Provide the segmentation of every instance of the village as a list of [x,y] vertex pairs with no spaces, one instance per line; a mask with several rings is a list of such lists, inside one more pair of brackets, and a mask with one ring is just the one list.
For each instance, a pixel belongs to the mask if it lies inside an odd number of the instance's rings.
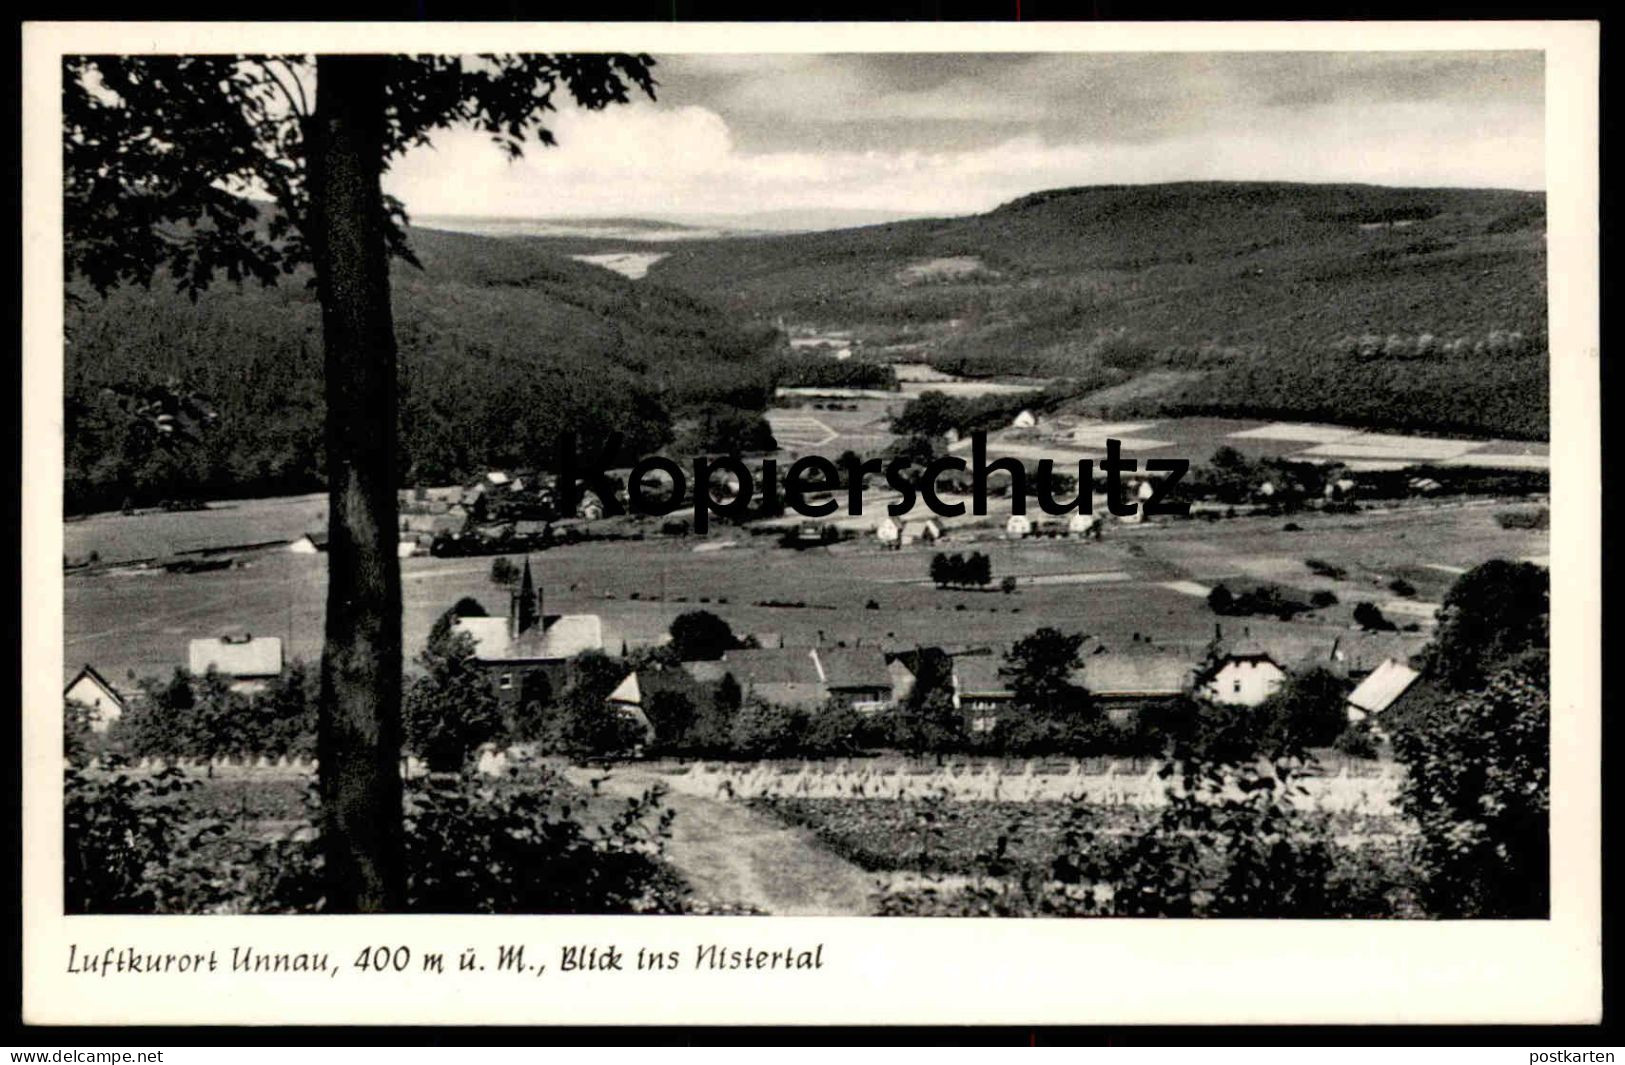
[[[1438,478],[1508,467],[1520,483],[1538,488],[1543,455],[1490,455],[1460,462],[1481,447],[1306,426],[1201,426],[1198,440],[1270,445],[1249,459],[1233,448],[1228,482],[1207,462],[1180,489],[1189,518],[1146,518],[1141,507],[1117,515],[1096,490],[1095,509],[1048,517],[1029,497],[1017,514],[1011,487],[1034,494],[1033,465],[1089,462],[1110,434],[1121,434],[1126,452],[1171,455],[1178,444],[1146,435],[1153,426],[1038,416],[1023,408],[994,438],[989,452],[1008,461],[989,477],[992,513],[939,516],[918,497],[904,514],[889,513],[899,498],[875,477],[808,495],[855,506],[818,521],[763,508],[697,535],[681,510],[667,518],[614,514],[588,489],[572,514],[559,514],[551,476],[541,470],[491,470],[469,485],[403,490],[400,555],[409,586],[408,649],[462,596],[480,597],[480,577],[503,588],[499,610],[456,619],[500,703],[544,707],[572,685],[579,655],[628,661],[603,702],[642,732],[623,753],[659,747],[647,708],[662,691],[708,706],[726,682],[742,699],[809,713],[833,704],[872,718],[909,703],[923,661],[934,663],[969,739],[989,739],[1011,714],[1016,692],[1004,658],[1019,638],[1045,625],[1084,633],[1071,680],[1120,728],[1187,698],[1238,710],[1260,706],[1292,675],[1326,670],[1344,684],[1346,721],[1366,727],[1380,749],[1380,717],[1402,703],[1420,675],[1406,662],[1426,641],[1447,580],[1486,558],[1475,540],[1420,565],[1380,564],[1372,550],[1429,525],[1487,524],[1496,505],[1506,554],[1542,562],[1543,528],[1504,515],[1543,515],[1541,493],[1489,495],[1471,478],[1448,489]],[[79,660],[66,695],[93,708],[101,731],[146,690],[138,681],[180,667],[194,676],[216,673],[246,697],[262,691],[296,658],[315,659],[308,624],[320,601],[306,579],[289,576],[302,589],[259,613],[271,621],[183,639],[184,661]],[[165,556],[80,562],[69,588],[94,582],[113,590],[225,586],[251,576],[268,599],[278,591],[263,571],[321,564],[327,533],[311,527],[284,540],[184,548]],[[730,644],[701,661],[667,655],[674,620],[702,608],[728,628]],[[1356,570],[1314,557],[1294,564],[1275,554],[1307,528],[1350,534]],[[798,437],[773,456],[785,463],[863,438],[835,433],[815,443]],[[966,502],[966,475],[941,477],[941,501]],[[1144,502],[1155,474],[1127,477],[1122,495]],[[739,490],[738,478],[722,476],[710,488],[721,499]],[[970,441],[949,432],[941,454],[959,454]],[[1220,561],[1204,549],[1227,539],[1237,550]],[[805,398],[781,397],[780,427]],[[1282,442],[1316,442],[1305,456],[1279,449]],[[723,594],[741,575],[753,596]],[[1179,438],[1191,427],[1168,422],[1160,432]],[[743,457],[755,476],[769,455]],[[897,395],[880,410],[895,415]]]

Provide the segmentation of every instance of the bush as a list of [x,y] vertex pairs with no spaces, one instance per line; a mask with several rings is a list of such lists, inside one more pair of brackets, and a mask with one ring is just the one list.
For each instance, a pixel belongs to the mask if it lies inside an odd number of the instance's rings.
[[497,556],[492,563],[490,573],[490,580],[493,584],[504,587],[512,586],[519,578],[519,569],[507,556]]
[[1369,729],[1364,722],[1355,722],[1347,725],[1338,736],[1334,744],[1335,749],[1352,758],[1373,759],[1378,756],[1378,747]]
[[1395,627],[1393,623],[1387,619],[1376,605],[1368,601],[1363,601],[1355,605],[1353,612],[1353,620],[1363,628],[1372,631],[1392,631]]
[[1338,602],[1338,598],[1334,593],[1324,590],[1313,592],[1310,598],[1310,603],[1313,607],[1321,609],[1336,605]]
[[727,651],[741,646],[727,621],[708,610],[695,610],[682,613],[673,620],[669,628],[671,645],[680,661],[717,660]]
[[206,912],[219,906],[228,896],[227,883],[219,871],[195,860],[206,845],[225,830],[219,822],[198,817],[190,793],[200,784],[173,766],[151,774],[138,773],[116,758],[85,766],[70,766],[65,773],[64,816],[64,908],[70,914],[141,914]]
[[1402,578],[1396,578],[1388,583],[1388,589],[1395,594],[1402,597],[1413,597],[1416,593],[1416,588],[1409,582]]
[[1318,559],[1305,559],[1305,565],[1310,571],[1320,576],[1335,580],[1344,580],[1347,576],[1347,570]]
[[1395,734],[1396,756],[1408,767],[1399,805],[1418,823],[1422,840],[1417,857],[1424,881],[1423,900],[1429,912],[1439,916],[1545,918],[1549,910],[1549,839],[1550,707],[1548,667],[1537,655],[1492,675],[1480,690],[1439,700],[1424,709],[1419,721]]
[[1508,530],[1541,530],[1549,527],[1549,511],[1545,508],[1532,512],[1511,511],[1498,513],[1494,518],[1501,529]]

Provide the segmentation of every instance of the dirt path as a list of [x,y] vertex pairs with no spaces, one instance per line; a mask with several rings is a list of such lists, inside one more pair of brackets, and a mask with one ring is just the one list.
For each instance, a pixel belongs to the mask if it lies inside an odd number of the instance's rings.
[[[826,849],[810,832],[788,826],[742,805],[669,791],[664,802],[676,812],[666,857],[693,886],[696,896],[713,903],[750,904],[775,916],[867,916],[873,913],[874,878]],[[660,781],[660,775],[635,767],[618,766],[599,787],[599,795],[637,796]],[[573,783],[587,791],[590,780],[603,772],[573,769],[567,774]]]

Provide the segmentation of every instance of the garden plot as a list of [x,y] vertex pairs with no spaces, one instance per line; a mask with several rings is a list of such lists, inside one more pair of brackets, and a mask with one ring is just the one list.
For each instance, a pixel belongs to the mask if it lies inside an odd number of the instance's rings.
[[775,438],[781,448],[803,448],[818,447],[835,439],[838,434],[819,417],[797,412],[769,411],[766,416]]
[[1084,423],[1058,431],[1053,438],[1056,442],[1085,448],[1105,450],[1108,439],[1116,439],[1124,452],[1150,451],[1175,446],[1174,441],[1149,438],[1136,435],[1156,424],[1140,422],[1119,422],[1115,423]]
[[1464,466],[1499,469],[1521,469],[1542,470],[1550,468],[1550,459],[1548,455],[1534,454],[1514,454],[1480,453],[1475,452],[1442,460],[1442,465],[1453,466]]
[[1442,461],[1464,455],[1480,446],[1479,441],[1441,439],[1387,434],[1360,433],[1334,442],[1319,444],[1300,453],[1304,457],[1348,458],[1382,460]]
[[1358,430],[1337,426],[1300,423],[1273,423],[1265,426],[1229,433],[1230,438],[1241,440],[1259,440],[1301,442],[1316,444],[1329,444],[1359,435]]

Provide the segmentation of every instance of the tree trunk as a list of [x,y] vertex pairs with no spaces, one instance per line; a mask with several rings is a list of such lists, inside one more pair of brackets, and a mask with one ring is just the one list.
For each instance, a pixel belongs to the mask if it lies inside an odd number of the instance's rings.
[[400,770],[402,669],[400,576],[396,549],[398,508],[395,488],[396,352],[391,306],[381,176],[386,59],[368,56],[321,56],[309,158],[311,215],[306,228],[314,260],[324,331],[327,471],[329,498],[328,587],[322,667],[318,757],[329,910],[336,912],[398,912],[404,905],[402,786]]

